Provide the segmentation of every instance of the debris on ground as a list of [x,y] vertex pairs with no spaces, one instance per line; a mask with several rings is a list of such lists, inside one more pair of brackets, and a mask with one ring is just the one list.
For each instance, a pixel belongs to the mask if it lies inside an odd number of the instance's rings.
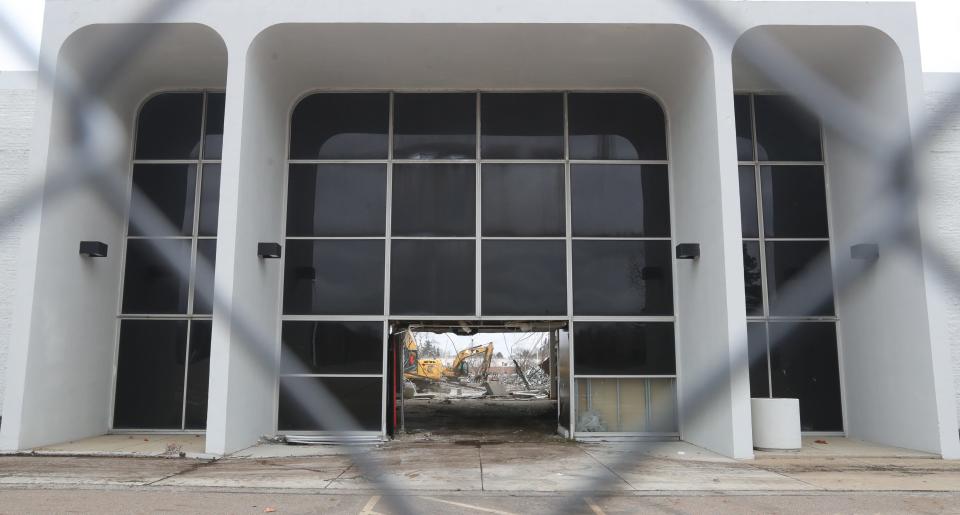
[[182,446],[174,442],[166,443],[165,451],[161,454],[168,456],[178,456],[182,457],[186,455],[183,451]]
[[488,381],[484,383],[486,390],[486,394],[492,396],[502,396],[506,395],[507,391],[503,384],[498,381]]
[[403,399],[410,399],[414,398],[417,393],[416,385],[411,381],[404,381],[403,392]]
[[[404,383],[402,395],[404,399],[429,399],[493,397],[510,396],[512,392],[538,392],[531,395],[523,395],[519,397],[548,398],[551,387],[551,363],[546,346],[543,342],[535,349],[522,349],[505,359],[499,352],[494,360],[494,345],[492,341],[458,351],[455,356],[442,356],[436,352],[436,346],[429,342],[419,343],[411,330],[407,329],[403,334],[403,365]],[[411,396],[407,382],[414,384],[415,393]],[[428,396],[429,392],[438,395]]]
[[602,421],[600,416],[594,412],[589,410],[580,414],[576,426],[579,431],[588,432],[607,432],[607,427]]

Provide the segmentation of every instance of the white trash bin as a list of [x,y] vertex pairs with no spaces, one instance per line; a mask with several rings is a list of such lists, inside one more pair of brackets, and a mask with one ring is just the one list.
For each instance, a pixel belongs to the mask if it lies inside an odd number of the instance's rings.
[[786,398],[751,398],[753,444],[754,448],[760,450],[798,450],[802,447],[799,405],[799,400]]

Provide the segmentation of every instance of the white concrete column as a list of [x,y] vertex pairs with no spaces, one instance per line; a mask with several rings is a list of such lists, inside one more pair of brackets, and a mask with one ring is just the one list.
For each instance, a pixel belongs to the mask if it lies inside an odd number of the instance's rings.
[[[955,192],[960,191],[960,177],[956,172],[956,163],[960,162],[960,125],[948,124],[938,128],[938,134],[932,143],[930,153],[926,156],[928,163],[921,169],[927,172],[921,180],[929,199],[921,219],[925,221],[925,240],[955,255],[960,254],[960,209],[956,202]],[[933,272],[926,274],[928,302],[931,306],[931,318],[939,314],[940,332],[936,332],[935,324],[931,341],[941,347],[935,350],[934,367],[943,367],[947,362],[952,366],[953,386],[951,390],[949,374],[938,383],[938,401],[943,403],[940,415],[945,419],[941,426],[942,439],[946,442],[943,456],[954,458],[960,454],[955,422],[950,421],[951,406],[955,407],[952,419],[960,418],[960,290],[951,287],[942,274]],[[960,77],[960,73],[927,73],[923,77],[926,100],[927,114],[931,116],[939,115],[946,110],[960,108],[960,100],[948,95]],[[929,264],[929,249],[926,254],[928,259],[927,270],[937,270]],[[950,446],[951,437],[954,444]]]
[[279,80],[261,68],[265,62],[247,39],[231,45],[227,82],[215,290],[219,303],[214,307],[207,434],[207,452],[215,454],[229,453],[254,444],[260,436],[274,431],[276,403],[276,358],[279,341],[280,280],[281,261],[276,259],[258,259],[257,242],[283,242],[282,205],[285,168],[287,101],[272,93]]
[[[953,279],[938,273],[929,253],[943,242],[937,239],[929,197],[921,197],[917,214],[909,204],[899,205],[894,195],[910,193],[902,190],[889,190],[888,173],[871,160],[871,153],[848,142],[844,135],[827,129],[825,139],[834,239],[835,269],[850,263],[850,246],[866,242],[864,236],[888,228],[874,224],[919,217],[916,229],[924,248],[894,244],[880,245],[880,259],[866,266],[851,285],[837,293],[848,436],[879,443],[935,453],[947,458],[960,459],[956,416],[951,401],[954,392],[950,380],[948,337],[946,331],[946,292],[953,286],[944,282]],[[894,39],[873,29],[862,29],[854,34],[873,55],[861,52],[846,61],[854,64],[859,60],[875,63],[870,73],[836,73],[831,79],[882,127],[888,127],[892,137],[906,139],[924,122],[919,48],[915,38],[907,35]],[[920,166],[916,180],[923,182],[930,170]]]
[[[960,441],[958,413],[955,408],[960,402],[960,391],[956,390],[950,367],[960,367],[960,363],[951,361],[951,347],[958,344],[951,339],[950,328],[955,309],[951,303],[960,293],[956,288],[956,281],[951,282],[946,275],[939,272],[931,257],[933,249],[948,254],[955,248],[942,238],[943,210],[935,195],[930,195],[929,190],[919,208],[920,231],[924,245],[922,252],[922,263],[930,332],[932,390],[936,407],[936,431],[935,435],[941,456],[945,459],[960,459]],[[922,130],[921,126],[931,114],[924,93],[924,78],[921,67],[919,42],[916,37],[902,36],[899,45],[904,58],[904,70],[908,109],[913,133]],[[944,180],[938,174],[934,164],[918,156],[920,175],[917,180],[936,190],[937,179]],[[938,141],[916,141],[920,149],[936,153],[934,149]]]
[[[33,372],[28,372],[31,352],[41,352],[39,346],[30,346],[34,317],[34,298],[37,293],[37,279],[41,238],[42,202],[40,198],[40,204],[25,212],[22,221],[22,228],[15,287],[14,315],[11,324],[10,342],[7,359],[5,399],[2,425],[0,429],[0,450],[19,450],[30,446],[34,441],[30,436],[31,423],[35,415],[24,411],[30,402],[27,392],[33,388],[27,381],[33,377]],[[53,92],[48,89],[38,90],[34,120],[34,131],[31,148],[27,187],[37,184],[46,179],[46,163],[52,131]]]
[[746,326],[732,74],[729,48],[711,51],[704,42],[696,58],[684,63],[688,71],[676,88],[664,95],[669,112],[676,243],[700,243],[701,257],[694,261],[680,260],[675,261],[680,418],[682,439],[734,458],[753,457],[746,335]]

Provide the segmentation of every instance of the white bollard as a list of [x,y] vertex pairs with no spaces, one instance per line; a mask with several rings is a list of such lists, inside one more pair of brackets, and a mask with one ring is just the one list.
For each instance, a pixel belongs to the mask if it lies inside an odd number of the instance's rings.
[[799,405],[799,399],[777,398],[751,398],[753,444],[754,448],[760,450],[798,450],[802,447]]

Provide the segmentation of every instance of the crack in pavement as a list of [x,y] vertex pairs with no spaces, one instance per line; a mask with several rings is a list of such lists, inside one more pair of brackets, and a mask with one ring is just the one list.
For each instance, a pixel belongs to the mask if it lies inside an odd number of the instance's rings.
[[176,472],[167,475],[163,477],[150,482],[142,483],[140,486],[148,487],[160,482],[186,473],[195,471],[219,461],[218,459],[210,459],[212,460],[203,461],[192,466]]
[[343,471],[334,478],[328,481],[328,482],[324,489],[328,489],[337,481],[342,477],[350,470],[354,467],[354,463],[350,463]]

